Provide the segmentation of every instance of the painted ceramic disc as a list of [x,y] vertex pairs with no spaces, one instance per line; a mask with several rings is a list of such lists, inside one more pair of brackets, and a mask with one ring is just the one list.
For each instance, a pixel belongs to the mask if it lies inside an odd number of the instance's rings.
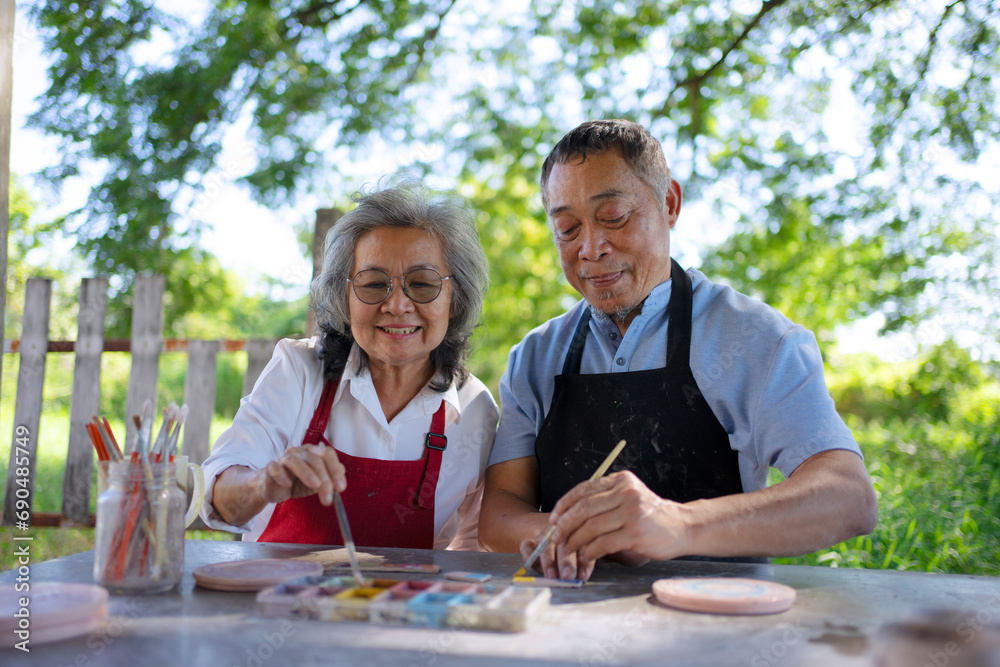
[[52,582],[30,583],[28,591],[17,591],[13,585],[0,587],[0,646],[12,646],[20,640],[14,633],[20,619],[14,616],[21,608],[21,598],[28,599],[31,644],[50,642],[91,632],[101,625],[107,617],[108,592],[103,587],[87,584]]
[[796,597],[796,590],[785,585],[767,581],[739,578],[677,578],[657,580],[653,585],[653,594],[660,603],[675,608],[690,611],[724,614],[770,614],[783,612],[791,607]]
[[199,586],[216,590],[246,592],[256,591],[300,577],[323,575],[323,568],[322,564],[305,561],[280,559],[256,559],[252,560],[231,561],[200,566],[193,570],[193,576]]

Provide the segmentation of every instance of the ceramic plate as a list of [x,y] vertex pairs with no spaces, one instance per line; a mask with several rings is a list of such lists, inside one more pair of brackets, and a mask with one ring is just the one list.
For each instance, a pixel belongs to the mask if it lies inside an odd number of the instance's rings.
[[652,588],[657,601],[670,607],[690,611],[724,614],[770,614],[783,612],[791,607],[796,597],[796,591],[791,587],[773,582],[741,578],[675,578],[655,581]]
[[30,644],[55,641],[89,632],[97,628],[107,617],[108,592],[102,587],[90,584],[51,582],[30,583],[27,591],[17,591],[13,585],[0,587],[0,646],[12,646],[22,640],[14,632],[19,626],[20,618],[14,615],[21,609],[21,598],[28,600]]
[[223,591],[252,592],[303,576],[317,576],[323,574],[323,568],[321,564],[297,560],[273,559],[257,559],[254,560],[231,561],[200,566],[193,570],[193,576],[199,586]]

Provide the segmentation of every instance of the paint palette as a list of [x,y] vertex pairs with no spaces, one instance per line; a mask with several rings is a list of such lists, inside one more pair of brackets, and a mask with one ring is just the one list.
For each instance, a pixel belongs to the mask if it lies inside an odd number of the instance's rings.
[[414,627],[455,628],[508,632],[524,632],[530,622],[547,608],[552,594],[548,588],[527,588],[486,585],[453,581],[414,581],[383,579],[369,579],[363,587],[358,587],[353,578],[340,576],[311,576],[298,579],[263,590],[257,596],[258,611],[262,616],[279,617],[299,617],[330,621],[353,621],[387,625],[405,625]]

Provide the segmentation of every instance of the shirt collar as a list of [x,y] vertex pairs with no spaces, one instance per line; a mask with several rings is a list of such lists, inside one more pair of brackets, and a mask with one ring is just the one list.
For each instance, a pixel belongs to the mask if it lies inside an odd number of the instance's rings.
[[[361,402],[367,397],[378,401],[369,369],[365,368],[361,372],[356,372],[358,361],[360,357],[360,349],[355,342],[350,351],[334,400],[335,404],[348,386],[351,395]],[[430,388],[430,383],[422,388],[413,401],[419,404],[427,415],[432,415],[439,409],[442,399],[446,405],[446,421],[456,423],[460,420],[461,410],[457,387],[453,379],[444,393],[439,393]],[[443,378],[439,372],[432,378],[431,382],[439,381]]]
[[667,307],[670,299],[672,283],[672,279],[668,279],[653,288],[644,303],[643,309],[644,313],[648,307],[651,312],[660,310]]

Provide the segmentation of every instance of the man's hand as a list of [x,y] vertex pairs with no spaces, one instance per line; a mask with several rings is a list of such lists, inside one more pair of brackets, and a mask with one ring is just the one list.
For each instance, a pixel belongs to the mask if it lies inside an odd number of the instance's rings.
[[617,561],[634,565],[642,564],[651,559],[668,559],[682,554],[688,528],[684,506],[661,498],[652,492],[631,472],[623,471],[589,482],[578,484],[559,500],[550,516],[550,521],[557,526],[553,541],[556,546],[543,555],[543,563],[552,563],[563,579],[576,578],[587,580],[597,559],[608,556]]
[[548,520],[557,527],[554,537],[556,559],[563,579],[575,570],[588,576],[595,560],[604,556],[634,564],[645,559],[665,560],[688,555],[716,557],[749,556],[795,556],[815,551],[873,530],[877,517],[877,499],[861,458],[849,450],[831,450],[817,453],[798,466],[785,480],[765,489],[680,504],[657,496],[630,472],[617,472],[602,479],[577,485],[558,501]]
[[[577,568],[577,557],[575,552],[569,552],[557,545],[553,539],[541,554],[533,566],[542,576],[555,579],[578,579],[586,581],[593,571],[594,563],[590,562],[588,567]],[[543,538],[546,531],[533,538],[529,538],[522,541],[519,548],[522,558],[525,562]]]
[[259,484],[259,493],[266,502],[280,503],[287,499],[308,496],[318,492],[321,504],[328,506],[332,504],[334,489],[341,492],[346,489],[345,467],[339,462],[334,448],[320,445],[302,445],[288,448],[277,461],[273,461],[260,471]]

